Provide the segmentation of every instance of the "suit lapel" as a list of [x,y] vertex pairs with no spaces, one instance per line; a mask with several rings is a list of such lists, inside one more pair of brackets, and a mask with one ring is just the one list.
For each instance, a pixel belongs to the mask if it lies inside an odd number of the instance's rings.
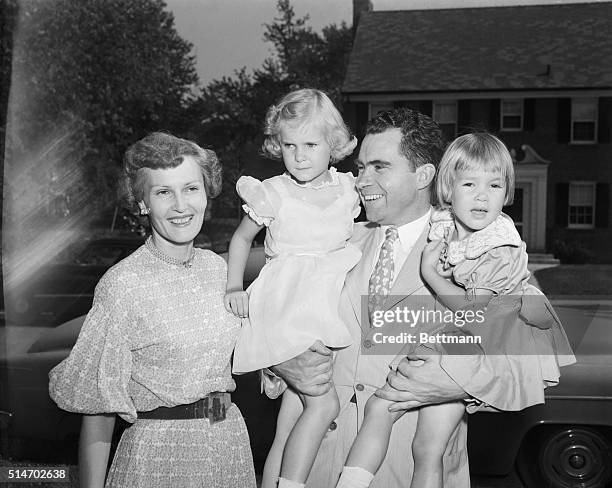
[[403,266],[399,272],[391,290],[389,296],[385,302],[385,309],[388,310],[399,302],[404,296],[413,294],[416,290],[424,286],[424,284],[421,278],[420,267],[422,251],[427,243],[427,238],[430,226],[426,224],[425,228],[415,243]]
[[372,272],[372,264],[374,261],[374,256],[378,251],[378,245],[381,241],[381,230],[380,226],[376,226],[376,228],[369,232],[367,236],[362,242],[363,243],[360,247],[362,252],[362,256],[359,262],[348,275],[345,283],[348,293],[349,298],[357,319],[363,329],[368,330],[370,326],[368,322],[364,323],[362,319],[362,301],[365,296],[367,301],[369,280]]

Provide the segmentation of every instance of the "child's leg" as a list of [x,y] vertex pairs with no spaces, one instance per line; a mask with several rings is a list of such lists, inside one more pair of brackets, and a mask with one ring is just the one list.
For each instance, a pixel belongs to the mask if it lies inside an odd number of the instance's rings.
[[288,438],[303,410],[303,405],[298,395],[292,389],[287,389],[283,394],[281,406],[277,419],[275,436],[264,466],[261,488],[276,488],[280,472],[284,449]]
[[285,479],[300,484],[305,483],[313,464],[323,438],[328,429],[330,424],[337,416],[339,412],[339,400],[333,384],[331,389],[325,394],[320,396],[313,396],[299,395],[304,405],[304,411],[297,421],[287,440],[282,460],[280,488]]
[[417,427],[412,446],[414,469],[411,488],[443,488],[443,465],[442,461],[449,439],[464,415],[465,405],[461,402],[454,402],[423,407],[419,410]]
[[390,412],[387,408],[394,403],[372,395],[366,403],[364,414],[364,421],[352,446],[339,481],[337,487],[367,487],[383,462],[386,455],[393,425],[406,411]]

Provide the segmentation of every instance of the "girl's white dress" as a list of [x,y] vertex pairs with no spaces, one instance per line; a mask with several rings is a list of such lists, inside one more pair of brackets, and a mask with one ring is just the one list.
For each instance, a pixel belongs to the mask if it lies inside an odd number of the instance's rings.
[[331,168],[331,181],[320,186],[301,185],[285,174],[261,181],[250,177],[241,177],[237,183],[237,192],[245,202],[244,209],[254,221],[267,227],[265,242],[266,264],[247,291],[249,295],[249,318],[244,320],[234,353],[233,371],[238,374],[268,367],[292,358],[306,350],[318,339],[331,348],[347,347],[353,341],[338,312],[339,299],[347,272],[355,266],[361,255],[360,251],[348,242],[352,232],[354,218],[360,213],[359,198],[354,185],[354,176],[349,173],[340,173]]

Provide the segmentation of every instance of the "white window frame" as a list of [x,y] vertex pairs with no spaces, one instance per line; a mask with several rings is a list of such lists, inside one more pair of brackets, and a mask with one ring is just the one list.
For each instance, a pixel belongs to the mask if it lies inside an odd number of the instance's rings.
[[379,112],[384,111],[393,110],[394,106],[393,102],[369,102],[369,115],[368,119],[375,117]]
[[[568,200],[568,228],[575,229],[595,229],[596,198],[596,182],[584,181],[569,181]],[[571,222],[571,208],[577,206],[589,206],[587,205],[572,205],[572,188],[576,188],[579,187],[592,187],[592,200],[591,204],[592,210],[592,219],[591,223],[575,223]]]
[[[501,99],[500,102],[500,130],[507,132],[518,132],[524,130],[524,99]],[[519,127],[504,127],[504,116],[520,116],[520,123]],[[520,102],[520,109],[515,112],[509,111],[511,112],[504,111],[504,102]]]
[[[598,124],[598,98],[572,98],[571,103],[570,142],[573,144],[597,144]],[[592,122],[594,126],[593,140],[574,140],[574,122]],[[594,107],[594,114],[592,118],[582,117],[575,113],[574,105],[578,102],[584,102],[589,101],[593,103]]]
[[[454,124],[454,133],[452,136],[453,139],[457,136],[458,124],[458,105],[456,100],[434,100],[432,108],[432,118],[436,123],[445,125],[450,124]],[[453,120],[441,120],[439,116],[439,107],[443,105],[454,105],[455,116]]]

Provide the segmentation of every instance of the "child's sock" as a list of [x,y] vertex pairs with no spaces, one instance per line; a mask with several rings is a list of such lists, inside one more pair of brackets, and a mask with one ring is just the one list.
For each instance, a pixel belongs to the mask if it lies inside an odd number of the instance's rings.
[[358,467],[344,466],[336,488],[368,488],[374,477],[373,474],[362,468]]
[[293,481],[279,477],[278,482],[278,488],[304,488],[305,484]]

